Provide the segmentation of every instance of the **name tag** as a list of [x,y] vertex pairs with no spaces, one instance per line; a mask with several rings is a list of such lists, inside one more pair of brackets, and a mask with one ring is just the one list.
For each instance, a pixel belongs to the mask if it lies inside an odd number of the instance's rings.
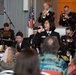
[[41,38],[46,38],[46,36],[41,36]]

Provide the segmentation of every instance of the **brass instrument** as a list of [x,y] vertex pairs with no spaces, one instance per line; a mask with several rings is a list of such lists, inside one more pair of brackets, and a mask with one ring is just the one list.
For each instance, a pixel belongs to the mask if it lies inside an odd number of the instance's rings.
[[0,51],[3,51],[3,45],[0,45]]
[[72,43],[73,41],[72,37],[68,37],[67,40],[68,43]]
[[10,31],[3,31],[3,37],[10,37]]
[[15,53],[17,53],[18,52],[17,47],[17,43],[15,46]]

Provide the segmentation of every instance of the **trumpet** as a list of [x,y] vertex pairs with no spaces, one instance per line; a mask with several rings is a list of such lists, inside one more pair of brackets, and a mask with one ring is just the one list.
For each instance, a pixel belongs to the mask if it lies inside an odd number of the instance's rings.
[[42,16],[43,14],[44,16],[49,12],[47,10],[43,10],[42,12]]
[[67,39],[67,43],[68,42],[72,43],[73,41],[72,37],[68,37]]

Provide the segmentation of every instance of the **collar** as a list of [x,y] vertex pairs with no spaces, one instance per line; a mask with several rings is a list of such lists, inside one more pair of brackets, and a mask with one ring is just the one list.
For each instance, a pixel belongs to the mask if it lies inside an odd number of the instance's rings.
[[46,31],[46,32],[51,34],[51,31]]
[[49,10],[48,8],[47,12],[51,11]]

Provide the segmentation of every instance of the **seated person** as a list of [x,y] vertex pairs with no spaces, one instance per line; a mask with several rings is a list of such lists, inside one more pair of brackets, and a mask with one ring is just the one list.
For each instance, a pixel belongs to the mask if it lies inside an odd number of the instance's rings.
[[22,50],[22,53],[21,51],[17,58],[17,61],[15,66],[14,73],[13,75],[42,75],[40,73],[40,69],[38,56],[36,52],[34,52],[36,51],[31,48],[24,48],[26,49]]
[[63,75],[76,75],[76,51],[74,55],[74,56],[71,62],[68,67],[65,71]]
[[[2,31],[3,34],[5,31],[9,31],[9,35],[6,36],[10,36],[8,38],[10,37],[11,40],[14,40],[14,32],[11,28],[10,30],[10,27],[8,23],[4,23],[4,28],[1,28],[0,31]],[[7,38],[4,36],[3,36],[3,37]]]
[[23,37],[23,33],[19,31],[18,33],[17,31],[15,38],[15,43],[14,41],[13,46],[16,50],[16,52],[21,52],[22,50],[23,49],[29,47],[30,47],[30,45],[28,41]]
[[75,35],[71,28],[69,27],[67,28],[66,29],[66,35],[61,36],[61,49],[62,53],[66,54],[67,51],[69,51],[73,57],[75,50],[75,44],[76,40]]
[[44,40],[44,41],[41,46],[42,54],[43,55],[39,55],[40,62],[40,66],[41,70],[49,70],[57,72],[63,72],[67,67],[67,65],[63,59],[59,58],[59,56],[57,55],[59,47],[58,41],[56,37],[54,36],[50,36],[48,37]]
[[15,63],[15,59],[14,48],[10,47],[7,47],[7,48],[4,53],[2,59],[1,61],[0,59],[0,72],[4,70],[13,70],[14,68]]
[[[12,40],[13,42],[14,38],[14,32],[11,28],[10,30],[10,27],[8,23],[4,23],[4,28],[1,28],[0,31],[0,38],[2,38],[1,42],[2,41],[7,45],[9,44],[5,43],[8,41],[6,40]],[[4,41],[4,39],[5,39],[5,40]]]
[[33,34],[31,34],[29,38],[30,44],[31,47],[37,50],[37,47],[39,51],[39,45],[36,34],[37,34],[39,29],[40,29],[40,28],[36,26],[34,27],[33,28]]

